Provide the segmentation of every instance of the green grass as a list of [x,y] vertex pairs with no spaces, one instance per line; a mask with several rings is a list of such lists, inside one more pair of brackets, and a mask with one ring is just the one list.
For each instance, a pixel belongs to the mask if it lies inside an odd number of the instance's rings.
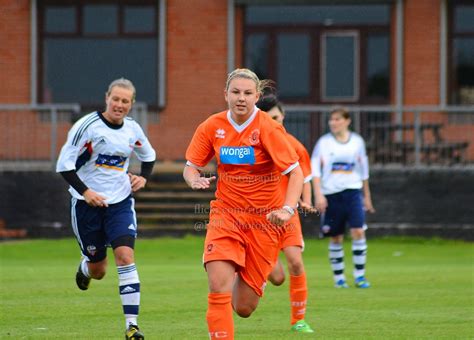
[[[288,281],[281,287],[269,286],[256,312],[248,320],[234,316],[237,339],[283,339],[306,338],[335,339],[472,339],[474,335],[474,249],[472,243],[438,240],[390,238],[369,241],[368,275],[373,287],[366,290],[354,289],[338,290],[334,288],[327,258],[327,242],[320,240],[307,240],[304,256],[309,288],[307,320],[316,331],[315,336],[289,333]],[[31,339],[57,338],[70,339],[117,339],[123,337],[124,325],[117,285],[117,274],[112,261],[109,265],[109,272],[102,281],[93,281],[89,290],[83,293],[75,287],[74,277],[79,257],[79,250],[74,239],[59,240],[40,240],[0,243],[0,338]],[[183,239],[138,239],[136,259],[141,281],[142,301],[139,323],[148,339],[207,339],[205,316],[207,301],[207,279],[201,263],[203,238],[187,237]],[[350,243],[346,242],[346,264],[348,279],[351,275]]]

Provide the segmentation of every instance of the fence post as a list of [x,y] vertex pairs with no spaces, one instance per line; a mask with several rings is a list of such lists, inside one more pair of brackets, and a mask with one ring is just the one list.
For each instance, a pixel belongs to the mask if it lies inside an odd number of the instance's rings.
[[142,114],[142,120],[141,124],[142,128],[147,136],[148,138],[148,107],[146,103],[145,102],[141,108]]
[[359,110],[355,110],[354,113],[354,129],[357,133],[361,134],[361,125],[360,112]]
[[51,165],[54,170],[56,158],[57,138],[57,123],[58,119],[57,115],[58,115],[57,111],[57,107],[53,106],[51,109],[51,146],[50,155]]
[[421,163],[421,139],[420,122],[420,111],[416,110],[414,112],[414,134],[415,141],[414,139],[415,147],[415,167],[419,167]]
[[320,125],[319,130],[320,128],[319,137],[323,135],[325,132],[327,125],[327,119],[328,113],[327,115],[326,111],[320,110]]

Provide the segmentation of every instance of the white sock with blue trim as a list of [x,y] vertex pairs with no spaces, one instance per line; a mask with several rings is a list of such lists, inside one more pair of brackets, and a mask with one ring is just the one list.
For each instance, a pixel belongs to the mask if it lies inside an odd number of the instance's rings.
[[345,281],[344,268],[344,252],[342,244],[339,244],[330,242],[329,247],[329,258],[331,266],[333,272],[334,280],[336,283],[341,280]]
[[353,260],[354,266],[354,279],[365,276],[365,268],[366,262],[367,246],[366,239],[361,239],[357,240],[353,240],[352,243]]
[[137,318],[139,313],[140,297],[140,283],[137,270],[134,263],[129,265],[123,266],[117,266],[117,268],[119,279],[119,292],[123,306],[123,310],[126,321],[126,328],[128,328],[130,324],[137,325]]

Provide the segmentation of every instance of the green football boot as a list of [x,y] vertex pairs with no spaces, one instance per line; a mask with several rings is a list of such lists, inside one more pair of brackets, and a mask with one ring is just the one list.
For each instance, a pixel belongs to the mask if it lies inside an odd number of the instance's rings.
[[291,327],[291,331],[293,331],[301,333],[314,333],[314,330],[304,321],[306,320],[299,320]]

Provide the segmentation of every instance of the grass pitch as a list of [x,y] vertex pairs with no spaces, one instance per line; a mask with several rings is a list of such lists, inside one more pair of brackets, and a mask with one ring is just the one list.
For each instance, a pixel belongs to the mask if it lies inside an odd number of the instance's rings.
[[[307,315],[306,319],[317,332],[313,335],[302,335],[289,333],[288,281],[281,287],[268,286],[257,310],[249,319],[242,319],[234,315],[237,339],[292,339],[296,338],[345,339],[472,339],[474,335],[474,244],[454,241],[391,238],[385,239],[369,240],[367,275],[372,284],[371,289],[334,289],[332,283],[332,277],[327,258],[327,240],[307,240],[304,256],[309,288]],[[74,279],[79,257],[79,250],[74,239],[38,240],[0,243],[0,338],[31,339],[59,338],[66,339],[123,339],[124,325],[117,285],[117,274],[112,260],[108,272],[103,281],[92,281],[90,289],[84,292],[76,288]],[[139,239],[136,248],[136,263],[140,274],[142,303],[140,311],[139,324],[148,339],[207,339],[205,316],[207,301],[207,279],[201,263],[203,238],[187,237],[183,239]],[[350,243],[345,241],[346,273],[350,284],[352,269]]]

